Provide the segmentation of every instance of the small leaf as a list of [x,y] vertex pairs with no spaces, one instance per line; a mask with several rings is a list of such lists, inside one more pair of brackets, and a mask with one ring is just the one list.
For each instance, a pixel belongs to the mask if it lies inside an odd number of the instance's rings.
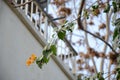
[[47,64],[49,62],[49,58],[43,57],[43,62]]
[[57,49],[55,45],[51,45],[51,47],[50,47],[54,55],[56,56]]
[[36,61],[36,63],[39,67],[41,69],[44,63],[43,60],[43,54],[42,56],[37,58]]
[[115,20],[114,25],[116,26],[120,26],[120,18],[119,18]]
[[114,13],[117,12],[117,6],[116,2],[113,1],[112,3],[113,7]]
[[106,4],[106,6],[104,10],[105,13],[108,13],[110,9],[110,5],[108,4]]
[[83,15],[83,16],[88,19],[89,19],[89,15],[87,11],[85,9]]
[[46,57],[42,55],[42,56],[37,59],[36,60],[36,64],[39,66],[40,70],[45,63],[47,64],[49,62],[49,58],[46,58]]
[[119,33],[118,32],[118,28],[116,27],[113,34],[113,42]]
[[58,38],[62,40],[65,38],[66,32],[67,31],[62,30],[58,32]]
[[120,74],[117,74],[116,79],[117,80],[119,80],[120,78]]
[[99,7],[99,5],[94,5],[92,6],[93,10],[96,9],[100,8]]
[[48,58],[51,53],[51,49],[46,49],[48,50],[43,50],[42,54],[47,58]]

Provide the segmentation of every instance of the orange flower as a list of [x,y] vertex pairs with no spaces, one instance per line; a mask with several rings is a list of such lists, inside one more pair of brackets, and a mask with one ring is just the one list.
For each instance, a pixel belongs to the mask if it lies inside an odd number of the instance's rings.
[[35,54],[32,54],[31,57],[32,60],[35,60],[37,58]]
[[27,60],[26,63],[27,66],[30,66],[32,64],[31,60]]
[[26,62],[26,65],[29,66],[33,63],[34,63],[34,62],[36,59],[37,58],[35,54],[32,54],[28,59]]

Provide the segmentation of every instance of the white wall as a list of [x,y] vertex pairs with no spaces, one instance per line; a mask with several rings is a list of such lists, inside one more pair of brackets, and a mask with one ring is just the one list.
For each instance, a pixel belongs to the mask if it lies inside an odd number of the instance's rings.
[[42,48],[35,38],[32,35],[27,29],[25,26],[18,18],[9,8],[4,2],[3,0],[0,0],[0,80],[68,80],[68,79],[55,63],[53,60],[52,60],[40,70],[37,66],[36,64],[31,65],[33,66],[27,67],[25,64],[26,59],[33,53],[34,53],[38,56],[39,56],[42,49]]

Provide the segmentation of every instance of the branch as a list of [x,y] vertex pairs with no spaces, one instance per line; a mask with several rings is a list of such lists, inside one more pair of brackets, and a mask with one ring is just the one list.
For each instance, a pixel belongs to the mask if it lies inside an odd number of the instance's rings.
[[112,73],[110,74],[106,77],[103,79],[106,79],[110,77],[110,76],[114,74]]
[[65,16],[61,17],[60,17],[52,19],[52,21],[54,21],[66,18]]
[[78,15],[80,15],[80,16],[77,20],[78,24],[78,28],[80,29],[84,29],[81,22],[81,16],[82,11],[84,4],[86,0],[82,0],[81,3],[81,5],[79,9]]
[[110,80],[110,76],[109,75],[110,75],[111,63],[110,61],[108,67],[108,80]]
[[[109,14],[107,13],[106,13],[106,32],[105,41],[108,42],[109,36],[109,28],[110,22],[109,24],[110,20],[109,18],[111,17],[107,15]],[[104,64],[104,58],[102,58],[101,61],[100,67],[100,71],[103,72]],[[107,49],[107,45],[105,43],[104,45],[104,49],[103,50],[105,55]]]
[[103,42],[110,47],[110,48],[113,52],[118,54],[109,43],[104,40],[96,35],[88,31],[83,29],[83,32],[84,30],[87,34],[88,33],[93,36],[97,38]]
[[84,32],[88,33],[93,36],[97,38],[103,42],[110,47],[111,50],[115,53],[117,53],[109,43],[96,35],[84,29],[84,28],[81,21],[81,15],[84,3],[85,3],[85,0],[82,0],[81,3],[81,5],[79,9],[78,15],[80,15],[80,16],[77,20],[78,25],[79,29],[83,30]]
[[16,5],[15,8],[19,7],[24,6],[27,4],[31,3],[33,1],[31,0],[22,4]]
[[[85,22],[85,29],[84,28],[84,27],[81,22],[83,22],[81,20],[81,16],[82,12],[85,2],[85,0],[82,0],[81,2],[81,6],[80,6],[78,14],[80,17],[77,18],[78,26],[79,29],[84,30],[86,30],[87,29],[86,24]],[[94,66],[95,73],[97,73],[97,70],[95,62],[93,57],[91,56],[92,61]],[[88,44],[86,44],[89,48],[89,46],[87,38],[87,34],[85,32],[86,38],[86,43]],[[85,21],[86,23],[86,18]]]

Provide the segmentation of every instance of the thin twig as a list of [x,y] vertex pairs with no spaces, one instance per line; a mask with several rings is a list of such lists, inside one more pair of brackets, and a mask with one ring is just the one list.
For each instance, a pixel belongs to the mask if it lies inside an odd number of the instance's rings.
[[114,74],[113,73],[109,74],[107,77],[103,78],[106,79],[112,75]]
[[[105,41],[108,42],[109,36],[109,28],[110,22],[109,24],[110,20],[109,19],[110,15],[109,17],[107,12],[106,15],[106,32]],[[103,72],[104,64],[104,58],[102,58],[101,61],[100,67],[100,71]],[[105,55],[107,48],[107,44],[104,44],[104,49],[103,50]]]
[[[95,62],[95,61],[92,55],[90,57],[94,66],[95,73],[99,72],[97,70],[97,68]],[[85,31],[85,39],[87,47],[87,48],[91,47],[89,45],[87,33]],[[87,30],[87,22],[85,18],[84,29]]]
[[[107,74],[110,75],[111,64],[111,62],[109,62],[108,68],[108,72],[110,73]],[[108,78],[108,80],[110,80],[110,76]]]
[[28,4],[32,2],[32,0],[29,1],[22,4],[16,5],[15,8],[21,7],[22,6],[26,6],[24,5]]
[[104,40],[96,35],[86,30],[82,29],[84,31],[87,33],[88,33],[93,36],[97,38],[109,46],[112,51],[117,54],[118,54],[109,43]]

